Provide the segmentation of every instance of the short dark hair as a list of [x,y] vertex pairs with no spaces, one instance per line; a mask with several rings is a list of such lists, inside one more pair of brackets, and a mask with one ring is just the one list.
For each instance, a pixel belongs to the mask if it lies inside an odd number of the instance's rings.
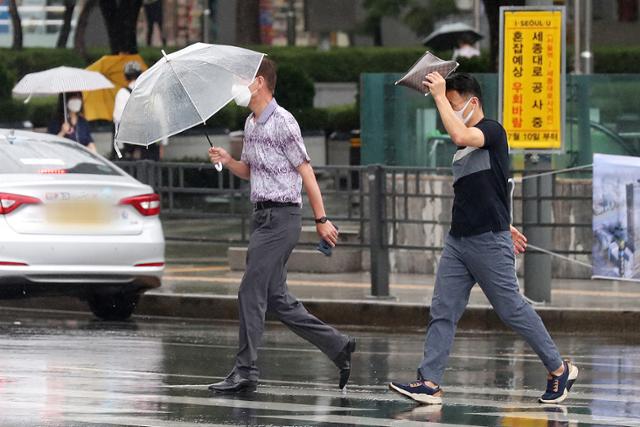
[[268,88],[273,94],[276,86],[277,76],[277,67],[274,61],[267,58],[263,58],[255,77],[262,76],[265,80]]
[[480,85],[476,79],[471,75],[467,73],[456,73],[446,78],[446,91],[456,90],[461,96],[473,96],[478,98],[482,105],[482,93]]

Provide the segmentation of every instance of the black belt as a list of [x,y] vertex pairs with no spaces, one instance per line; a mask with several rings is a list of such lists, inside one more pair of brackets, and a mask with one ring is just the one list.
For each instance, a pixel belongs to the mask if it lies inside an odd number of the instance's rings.
[[290,207],[300,207],[300,204],[291,202],[283,202],[267,201],[263,201],[261,202],[257,202],[253,205],[255,210],[260,210],[273,208]]

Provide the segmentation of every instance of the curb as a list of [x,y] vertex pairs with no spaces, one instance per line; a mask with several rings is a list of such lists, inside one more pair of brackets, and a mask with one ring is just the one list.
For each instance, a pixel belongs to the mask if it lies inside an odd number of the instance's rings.
[[[392,329],[425,329],[428,321],[428,307],[424,305],[371,300],[334,300],[310,299],[302,301],[307,309],[313,314],[329,324]],[[194,294],[170,294],[149,292],[143,295],[135,312],[135,316],[156,316],[216,320],[238,320],[237,296]],[[540,316],[550,332],[579,333],[638,334],[638,324],[640,324],[640,311],[630,310],[596,309],[583,309],[555,307],[539,307],[535,310]],[[86,302],[70,297],[44,297],[2,301],[1,305],[5,307],[28,309],[38,309],[89,312]],[[458,325],[459,330],[509,331],[492,308],[484,306],[468,306]],[[269,316],[267,320],[277,320]]]

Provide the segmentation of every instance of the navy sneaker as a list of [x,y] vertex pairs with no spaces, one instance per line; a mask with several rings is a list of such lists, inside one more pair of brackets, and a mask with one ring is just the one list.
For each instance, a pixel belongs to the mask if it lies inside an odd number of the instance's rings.
[[388,385],[390,389],[423,404],[441,404],[443,392],[439,386],[433,388],[428,386],[424,380],[419,380],[415,382],[407,384],[392,382]]
[[577,378],[579,372],[578,368],[569,361],[565,360],[563,362],[565,370],[560,376],[549,375],[547,382],[547,388],[545,393],[539,398],[539,402],[549,404],[559,403],[565,400],[571,387]]

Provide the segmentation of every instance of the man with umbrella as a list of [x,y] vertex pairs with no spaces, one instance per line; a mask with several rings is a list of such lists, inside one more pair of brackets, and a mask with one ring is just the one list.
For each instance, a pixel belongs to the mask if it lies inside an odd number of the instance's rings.
[[303,184],[314,214],[318,234],[333,247],[337,243],[338,231],[326,217],[321,194],[295,118],[286,110],[278,105],[273,97],[276,81],[276,66],[271,60],[264,58],[252,83],[235,90],[235,100],[238,105],[250,107],[252,114],[246,119],[244,145],[240,161],[234,159],[222,148],[210,148],[209,155],[213,163],[221,163],[237,176],[251,181],[251,201],[254,206],[252,229],[248,250],[246,270],[238,293],[240,325],[239,346],[234,368],[225,380],[211,385],[210,389],[217,392],[236,392],[256,389],[258,379],[257,352],[264,330],[265,314],[268,310],[298,335],[315,345],[335,363],[340,373],[339,388],[343,389],[349,379],[351,354],[355,351],[355,339],[348,337],[310,314],[301,303],[289,293],[286,281],[286,263],[298,240],[301,228],[301,192]]

